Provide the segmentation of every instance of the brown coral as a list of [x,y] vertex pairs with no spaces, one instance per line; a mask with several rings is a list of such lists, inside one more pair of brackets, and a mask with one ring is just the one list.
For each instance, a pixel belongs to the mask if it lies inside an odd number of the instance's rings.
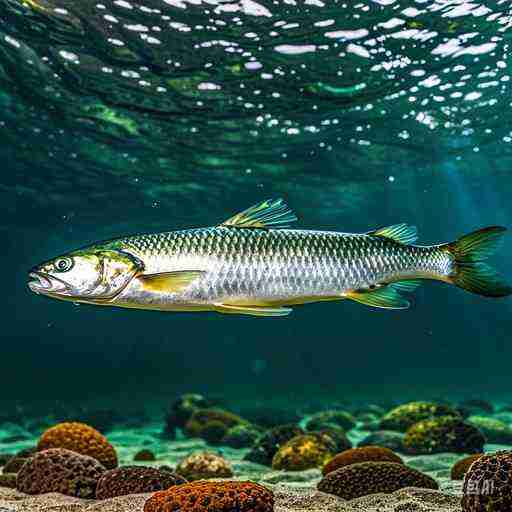
[[365,447],[353,448],[344,451],[338,454],[326,463],[322,471],[324,475],[345,466],[356,463],[373,461],[378,462],[391,462],[403,464],[403,460],[391,450],[387,448],[376,446],[367,446]]
[[232,470],[228,462],[222,457],[214,453],[206,452],[198,452],[190,455],[181,461],[176,468],[176,472],[189,480],[195,480],[211,478],[225,478],[233,476]]
[[137,466],[125,466],[120,468],[107,471],[101,475],[97,483],[96,494],[96,499],[107,499],[125,495],[151,492],[168,489],[173,486],[182,484],[187,482],[184,478],[174,473],[156,468]]
[[85,424],[76,422],[64,422],[50,428],[43,433],[39,441],[38,446],[39,451],[51,448],[64,448],[80,454],[90,456],[96,459],[107,469],[111,469],[117,467],[117,456],[114,448],[103,435],[93,428]]
[[133,460],[136,461],[144,461],[146,462],[155,461],[156,459],[155,455],[151,450],[147,449],[142,449],[135,454]]
[[147,501],[144,507],[144,512],[269,512],[273,512],[274,500],[272,491],[258,484],[250,482],[239,482],[229,481],[227,482],[196,482],[180,485],[165,491],[157,492]]
[[51,492],[57,492],[71,496],[86,498],[94,498],[97,482],[105,468],[94,458],[76,453],[66,449],[59,448],[45,450],[38,453],[24,464],[17,476],[17,490],[29,494],[39,494]]
[[204,438],[208,441],[219,442],[226,433],[228,429],[236,425],[248,424],[240,417],[225,410],[212,408],[198,409],[193,412],[190,418],[186,423],[184,429],[185,434],[190,437],[199,437]]
[[512,451],[505,451],[493,454],[483,455],[473,462],[465,476],[463,489],[462,508],[464,512],[510,512],[512,509]]
[[336,446],[332,438],[326,435],[316,433],[296,436],[279,448],[272,461],[272,468],[291,471],[299,471],[323,466],[329,459],[331,459],[336,451]]
[[406,487],[416,487],[432,489],[438,489],[438,485],[431,477],[405,465],[392,462],[363,462],[349,465],[328,473],[319,483],[317,487],[320,491],[336,495],[347,500],[375,493],[391,493]]
[[465,474],[468,470],[474,461],[478,459],[483,455],[480,454],[474,454],[463,458],[454,464],[451,469],[451,480],[463,480]]

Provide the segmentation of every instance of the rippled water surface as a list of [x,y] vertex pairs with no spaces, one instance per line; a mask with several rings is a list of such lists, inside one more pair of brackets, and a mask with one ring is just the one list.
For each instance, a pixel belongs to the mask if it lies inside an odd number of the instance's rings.
[[122,197],[149,202],[167,199],[181,205],[213,197],[214,201],[243,187],[270,183],[308,195],[313,189],[323,201],[328,192],[358,200],[354,184],[381,183],[394,177],[440,171],[434,166],[453,157],[462,172],[474,173],[482,149],[494,172],[507,172],[511,146],[510,45],[510,1],[422,0],[413,1],[383,0],[345,1],[245,0],[238,2],[215,0],[80,0],[0,0],[0,89],[2,156],[10,165],[0,178],[2,201],[11,217],[19,207],[41,209],[75,206],[84,193],[97,207]]

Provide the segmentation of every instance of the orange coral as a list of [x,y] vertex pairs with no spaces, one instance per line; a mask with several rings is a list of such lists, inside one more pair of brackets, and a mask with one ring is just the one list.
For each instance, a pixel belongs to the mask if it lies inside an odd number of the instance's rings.
[[237,482],[233,481],[217,482],[208,482],[200,481],[179,485],[164,491],[156,492],[145,504],[143,512],[273,512],[274,500],[272,491],[258,484],[250,482]]
[[376,446],[366,446],[364,447],[354,448],[346,450],[338,454],[331,459],[327,463],[323,468],[323,476],[335,470],[348,465],[361,462],[368,462],[372,461],[377,462],[393,462],[403,464],[403,460],[391,450],[387,448]]
[[51,448],[64,448],[80,454],[92,457],[99,461],[106,469],[111,469],[117,467],[117,456],[114,448],[101,433],[86,424],[75,422],[63,422],[47,430],[42,434],[37,447],[39,451],[45,450]]

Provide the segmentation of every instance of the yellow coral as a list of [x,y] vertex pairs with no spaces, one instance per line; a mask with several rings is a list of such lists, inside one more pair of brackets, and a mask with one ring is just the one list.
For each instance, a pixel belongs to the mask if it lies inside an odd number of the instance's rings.
[[83,455],[91,456],[103,464],[108,470],[117,467],[117,456],[114,448],[102,434],[95,429],[85,424],[76,422],[63,422],[47,430],[42,434],[37,447],[39,451],[45,450],[51,448],[64,448]]
[[275,469],[282,469],[292,471],[297,471],[319,467],[320,468],[329,460],[332,458],[335,452],[335,446],[329,442],[326,437],[316,434],[302,435],[296,436],[279,448],[272,461],[272,467]]

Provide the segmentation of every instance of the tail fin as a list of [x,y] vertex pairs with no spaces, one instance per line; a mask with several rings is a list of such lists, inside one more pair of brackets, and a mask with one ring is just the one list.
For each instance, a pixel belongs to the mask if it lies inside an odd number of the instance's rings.
[[483,261],[495,252],[498,247],[506,228],[496,226],[492,226],[474,232],[464,236],[454,242],[446,244],[445,248],[455,257],[455,271],[449,280],[455,285],[470,292],[489,297],[503,297],[512,294],[512,287],[508,286],[491,266]]

